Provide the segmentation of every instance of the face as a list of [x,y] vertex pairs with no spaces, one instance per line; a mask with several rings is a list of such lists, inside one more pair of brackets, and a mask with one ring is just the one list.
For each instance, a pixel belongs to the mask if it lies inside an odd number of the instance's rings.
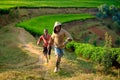
[[48,34],[48,30],[44,30],[44,33],[45,35]]
[[62,26],[56,26],[55,30],[58,32],[60,31],[61,27]]

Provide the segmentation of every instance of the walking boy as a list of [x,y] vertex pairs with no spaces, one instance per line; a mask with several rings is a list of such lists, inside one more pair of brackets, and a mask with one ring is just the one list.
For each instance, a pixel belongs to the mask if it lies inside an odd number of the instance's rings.
[[[54,71],[54,72],[58,72],[60,61],[61,63],[61,58],[63,55],[63,50],[65,46],[66,43],[72,40],[72,38],[70,34],[65,30],[61,28],[61,25],[63,25],[59,22],[55,22],[53,32],[50,39],[49,44],[50,45],[52,45],[53,43],[56,57],[56,65]],[[66,39],[66,40],[65,41],[65,39]]]
[[48,34],[48,30],[46,29],[44,29],[44,34],[40,36],[37,42],[37,45],[39,45],[42,40],[43,42],[43,50],[44,56],[46,59],[46,63],[48,63],[48,56],[46,55],[49,55],[49,60],[50,58],[51,50],[51,46],[48,47],[48,41],[49,41],[51,36]]

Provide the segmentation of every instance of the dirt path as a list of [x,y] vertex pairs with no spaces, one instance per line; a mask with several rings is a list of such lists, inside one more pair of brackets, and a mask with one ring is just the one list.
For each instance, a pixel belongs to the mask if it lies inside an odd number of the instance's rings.
[[23,48],[31,53],[36,54],[40,57],[39,58],[38,62],[37,62],[33,64],[40,65],[39,70],[44,71],[42,73],[42,77],[45,78],[46,78],[47,72],[47,68],[45,64],[44,65],[45,61],[44,56],[43,57],[42,50],[40,50],[40,48],[32,44],[26,44],[23,46],[25,47]]
[[[21,44],[19,45],[19,47],[26,51],[30,52],[31,54],[35,54],[38,55],[39,57],[38,57],[38,61],[34,63],[31,64],[28,64],[27,66],[24,67],[28,67],[34,65],[34,66],[39,66],[39,68],[37,68],[38,71],[42,71],[42,73],[39,74],[42,75],[43,78],[46,78],[46,75],[47,75],[47,66],[44,64],[45,63],[45,60],[43,54],[42,54],[42,47],[40,47],[33,44],[32,42],[31,43],[29,41],[30,41],[30,40],[28,40],[29,38],[28,38],[28,35],[29,33],[25,31],[24,29],[21,28],[18,28],[19,30],[18,38]],[[35,70],[36,68],[34,68]],[[14,25],[14,24],[13,24]],[[32,41],[32,40],[31,40]],[[29,42],[29,43],[28,42]]]

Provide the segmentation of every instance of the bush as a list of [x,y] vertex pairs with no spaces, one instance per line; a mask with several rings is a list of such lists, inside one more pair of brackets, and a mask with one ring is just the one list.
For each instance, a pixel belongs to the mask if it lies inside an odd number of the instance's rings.
[[109,13],[109,6],[105,4],[101,5],[98,7],[99,12],[95,15],[99,18],[107,18]]
[[112,27],[116,32],[120,32],[120,26],[118,22],[116,20],[114,23],[113,21]]
[[65,48],[70,51],[74,51],[75,49],[74,42],[73,41],[68,44],[67,45]]
[[115,42],[115,43],[119,48],[120,46],[119,47],[120,44],[120,38],[117,38]]
[[0,13],[1,15],[5,14],[9,14],[10,10],[11,9],[0,9]]
[[112,16],[112,20],[114,21],[117,21],[118,19],[118,17],[116,16]]
[[[119,25],[120,27],[120,13],[117,8],[113,5],[107,6],[109,5],[104,4],[102,6],[101,4],[98,8],[99,12],[95,15],[99,18],[102,19],[107,18],[111,18],[113,21],[112,25],[113,23],[113,28],[111,29],[113,29],[117,32],[119,32],[120,30]],[[112,23],[108,24],[111,25],[111,24]],[[117,23],[116,24],[116,22],[117,22]]]
[[103,48],[99,47],[95,47],[90,59],[95,63],[99,63],[98,64],[102,63],[102,59],[104,54],[105,54],[105,50]]
[[116,17],[117,15],[120,20],[120,12],[117,12]]
[[79,43],[73,41],[71,42],[66,45],[66,49],[73,49],[71,48],[75,49],[73,50],[77,56],[80,56],[84,58],[89,59],[94,63],[99,64],[103,64],[104,68],[104,70],[108,69],[110,66],[111,68],[111,66],[115,61],[120,64],[120,48],[110,48],[100,47],[96,47],[92,45],[89,44]]
[[117,10],[118,11],[116,7],[114,5],[110,5],[109,8],[109,14],[112,15],[116,15]]
[[117,23],[120,25],[120,19],[116,21],[118,22]]
[[101,18],[102,14],[103,13],[99,12],[95,15],[99,18]]
[[120,65],[120,55],[118,55],[117,61]]

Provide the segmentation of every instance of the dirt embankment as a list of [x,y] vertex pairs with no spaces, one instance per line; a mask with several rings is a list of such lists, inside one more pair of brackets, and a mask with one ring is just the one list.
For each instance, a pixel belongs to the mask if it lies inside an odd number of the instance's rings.
[[69,13],[73,14],[71,13],[75,14],[86,13],[95,15],[97,11],[97,9],[95,8],[19,8],[17,9],[11,9],[9,14],[1,15],[0,16],[0,27],[4,26],[13,22],[26,19],[30,19],[30,18],[42,15],[51,14],[71,14]]

